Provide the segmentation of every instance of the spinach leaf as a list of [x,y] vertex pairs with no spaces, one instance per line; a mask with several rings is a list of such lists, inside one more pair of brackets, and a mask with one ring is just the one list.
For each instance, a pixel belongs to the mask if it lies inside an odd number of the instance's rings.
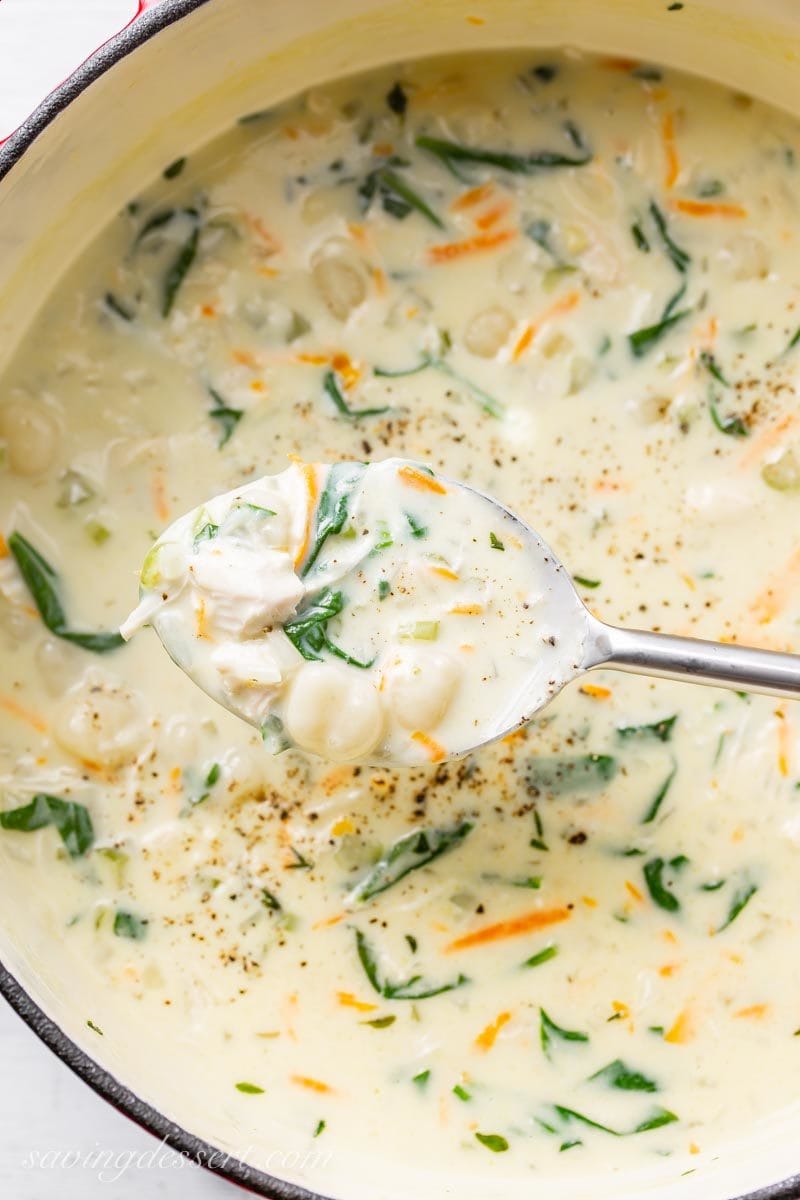
[[670,259],[679,272],[685,273],[691,260],[689,254],[676,244],[670,236],[666,220],[662,212],[655,203],[651,201],[650,212],[667,254]]
[[725,377],[714,356],[710,351],[702,351],[700,355],[700,360],[715,380],[726,388],[731,386],[729,382]]
[[239,422],[244,415],[244,411],[232,408],[228,406],[221,395],[214,389],[209,387],[208,392],[213,402],[213,406],[208,414],[211,419],[218,422],[220,429],[220,435],[218,443],[218,449],[222,448],[230,439]]
[[504,1152],[508,1150],[509,1144],[506,1138],[498,1134],[488,1134],[476,1131],[474,1136],[478,1142],[494,1153]]
[[386,999],[414,1001],[432,997],[454,990],[469,983],[469,979],[461,973],[454,981],[439,985],[427,983],[418,975],[411,976],[408,980],[396,983],[381,977],[379,969],[374,953],[365,936],[360,930],[356,930],[355,935],[358,958],[373,989]]
[[172,180],[181,174],[186,164],[187,160],[185,156],[179,158],[168,165],[162,172],[163,178],[167,180]]
[[379,860],[351,894],[355,901],[365,901],[393,886],[411,872],[429,864],[461,843],[475,826],[470,822],[465,821],[451,828],[415,830],[397,840]]
[[635,222],[631,227],[631,232],[635,245],[641,252],[649,253],[651,248],[648,240],[639,223]]
[[663,718],[653,723],[631,726],[617,727],[616,733],[620,738],[625,740],[654,738],[662,742],[671,741],[673,729],[678,718],[678,713],[669,717]]
[[746,879],[736,890],[732,899],[726,918],[723,923],[714,930],[715,935],[719,933],[730,926],[746,906],[752,897],[758,890],[759,886]]
[[325,375],[323,381],[323,388],[332,401],[339,412],[349,420],[357,421],[363,418],[380,415],[390,411],[390,406],[385,406],[361,409],[351,409],[348,404],[340,387],[334,372],[329,370]]
[[657,816],[661,806],[668,793],[677,772],[677,762],[674,761],[671,769],[653,798],[641,822],[645,824],[652,822]]
[[391,167],[384,165],[370,172],[359,189],[359,193],[364,203],[364,210],[367,211],[375,197],[380,198],[385,211],[401,220],[415,210],[438,229],[445,229],[444,223],[419,194]]
[[330,535],[340,533],[347,519],[350,499],[360,482],[365,469],[364,464],[355,462],[343,462],[335,464],[330,468],[325,486],[317,507],[314,541],[300,573],[304,577],[314,564],[325,542]]
[[134,940],[142,940],[146,936],[148,921],[128,911],[122,910],[117,910],[114,917],[113,931],[116,936]]
[[161,314],[165,318],[169,316],[181,287],[196,257],[199,243],[199,219],[195,214],[195,222],[190,233],[178,249],[174,258],[168,267],[164,279]]
[[573,577],[574,582],[580,586],[591,590],[598,588],[601,584],[602,580],[596,580],[575,574]]
[[521,965],[524,968],[534,968],[547,962],[557,956],[558,952],[558,946],[552,945],[545,948],[524,961]]
[[60,583],[59,576],[44,558],[23,535],[13,532],[8,539],[8,545],[44,624],[53,635],[96,653],[105,653],[123,645],[124,641],[118,632],[95,633],[74,631],[69,628],[59,592]]
[[674,311],[686,288],[682,288],[670,298],[659,321],[649,326],[639,329],[628,335],[628,340],[631,351],[635,357],[643,357],[670,330],[679,322],[691,313],[691,308]]
[[565,1029],[557,1025],[549,1016],[544,1009],[540,1007],[540,1043],[545,1056],[550,1057],[550,1046],[554,1037],[565,1041],[574,1042],[588,1043],[589,1039],[588,1034],[578,1031]]
[[553,1107],[561,1120],[568,1124],[572,1121],[578,1122],[587,1126],[609,1134],[615,1136],[621,1136],[620,1132],[598,1122],[571,1108],[554,1103]]
[[483,411],[489,415],[499,419],[503,416],[505,409],[503,404],[474,382],[455,370],[440,357],[424,354],[419,363],[409,368],[395,370],[378,367],[373,367],[373,374],[379,377],[396,378],[414,375],[430,368],[441,372],[465,388],[477,402]]
[[654,1130],[676,1121],[679,1119],[677,1115],[670,1111],[659,1107],[653,1110],[651,1114],[631,1131],[633,1134]]
[[24,832],[32,832],[50,825],[55,826],[70,856],[74,858],[84,856],[94,843],[94,831],[90,815],[86,807],[76,802],[40,792],[34,796],[28,804],[14,809],[0,812],[0,825],[3,829]]
[[728,436],[739,437],[749,437],[749,428],[740,416],[733,414],[725,416],[720,415],[713,395],[709,396],[709,411],[712,422],[718,431]]
[[653,901],[663,909],[670,912],[677,912],[681,907],[680,902],[664,879],[664,871],[678,872],[689,861],[682,855],[667,861],[660,857],[650,860],[644,865],[643,870],[646,885]]
[[622,1090],[633,1091],[655,1092],[659,1090],[658,1086],[654,1081],[643,1074],[627,1066],[621,1060],[617,1059],[590,1076],[590,1080],[601,1080],[609,1086]]
[[132,322],[134,318],[134,311],[121,302],[111,291],[104,294],[104,302],[107,308],[118,317],[128,323]]
[[340,614],[345,604],[343,593],[325,589],[314,601],[283,627],[286,634],[305,659],[312,661],[319,661],[323,649],[353,666],[363,669],[368,669],[374,661],[363,662],[350,655],[332,642],[327,633],[327,623],[331,618]]
[[401,117],[405,115],[408,103],[407,95],[402,85],[397,80],[385,97],[388,106],[392,112]]
[[600,789],[614,778],[617,772],[617,761],[615,757],[602,754],[589,754],[576,756],[554,757],[540,756],[529,760],[525,768],[525,777],[529,790],[536,794],[543,792],[561,794],[573,791],[592,791]]
[[[483,148],[469,147],[455,141],[422,135],[415,139],[416,146],[438,158],[446,168],[457,175],[456,164],[464,163],[489,165],[516,174],[529,175],[543,169],[582,166],[591,161],[592,155],[581,139],[578,157],[557,151],[545,150],[522,154]],[[574,145],[576,132],[573,126],[569,131]]]

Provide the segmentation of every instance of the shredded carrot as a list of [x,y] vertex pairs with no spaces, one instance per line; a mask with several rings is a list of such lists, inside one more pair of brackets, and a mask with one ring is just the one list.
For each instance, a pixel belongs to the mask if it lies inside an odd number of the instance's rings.
[[451,211],[457,212],[474,206],[489,198],[494,193],[494,187],[492,183],[484,183],[484,184],[471,188],[456,198],[450,205]]
[[512,744],[521,741],[527,740],[527,731],[525,727],[513,731],[501,739],[503,744]]
[[372,148],[372,153],[378,156],[387,157],[394,153],[394,146],[388,142],[374,144]]
[[753,1019],[759,1019],[765,1016],[769,1009],[769,1005],[765,1003],[758,1003],[738,1010],[732,1015],[736,1018]]
[[437,741],[422,731],[417,730],[411,733],[411,740],[422,746],[425,750],[431,762],[435,763],[443,761],[447,755],[446,749]]
[[386,274],[382,268],[378,267],[374,267],[372,271],[372,275],[376,290],[379,296],[385,296],[388,290],[388,283]]
[[245,218],[249,227],[258,240],[263,253],[270,255],[277,253],[281,248],[280,243],[276,237],[266,226],[260,218],[251,214],[246,214]]
[[359,1012],[368,1012],[375,1011],[378,1006],[371,1003],[358,1000],[352,993],[341,991],[337,991],[337,998],[340,1005],[354,1009]]
[[692,577],[686,573],[681,573],[680,577],[689,589],[691,591],[696,591],[696,584]]
[[659,974],[661,977],[668,978],[672,976],[679,968],[681,964],[672,963],[668,963],[659,968]]
[[662,938],[666,941],[671,944],[677,944],[678,939],[673,931],[668,929],[662,932]]
[[665,181],[665,187],[670,190],[678,179],[680,172],[680,164],[675,137],[674,122],[674,115],[669,112],[662,117],[662,138],[666,160]]
[[316,473],[314,465],[294,459],[302,471],[308,495],[308,505],[305,528],[302,541],[295,556],[294,563],[295,567],[300,566],[308,551],[311,539],[311,534],[318,495]]
[[201,598],[196,611],[196,635],[199,639],[208,640],[213,640],[210,634],[205,602]]
[[578,689],[581,693],[592,698],[600,700],[609,699],[612,695],[611,689],[601,686],[590,684],[584,684]]
[[628,1005],[623,1002],[617,1001],[612,1001],[612,1009],[614,1013],[619,1015],[620,1018],[627,1019],[630,1015],[630,1009]]
[[631,881],[627,880],[625,882],[625,887],[629,894],[635,899],[640,902],[642,902],[644,898],[642,892]]
[[473,15],[468,15],[466,18],[466,22],[474,26],[483,26],[486,22],[485,18]]
[[435,265],[451,262],[481,252],[495,249],[517,237],[517,230],[500,230],[495,232],[479,234],[461,241],[437,244],[430,247],[428,251],[428,257],[430,262]]
[[583,904],[587,907],[592,908],[596,908],[598,903],[595,898],[587,895],[581,897]]
[[754,438],[739,460],[739,466],[744,469],[752,465],[760,459],[780,440],[781,436],[797,423],[798,417],[792,413],[788,413],[769,424],[758,437]]
[[492,1048],[500,1031],[503,1027],[511,1018],[511,1013],[507,1011],[499,1013],[494,1021],[487,1025],[475,1040],[474,1045],[479,1049],[485,1052]]
[[475,225],[480,229],[485,231],[493,226],[507,214],[511,208],[511,200],[505,199],[495,205],[486,212],[475,218]]
[[700,1149],[698,1145],[694,1142],[690,1142],[688,1148],[690,1154],[695,1155],[700,1153]]
[[793,552],[781,573],[773,578],[766,587],[751,603],[749,607],[751,613],[760,625],[769,624],[785,606],[795,591],[800,573],[800,548]]
[[472,616],[482,614],[485,608],[479,604],[466,604],[452,607],[449,611],[451,615],[467,615]]
[[564,906],[548,909],[539,909],[475,930],[456,939],[445,947],[445,954],[492,943],[541,929],[568,919],[571,915],[571,910]]
[[250,382],[250,389],[257,393],[264,393],[267,389],[266,383],[260,379],[255,379]]
[[341,912],[330,917],[319,920],[312,925],[313,929],[329,928],[339,923],[345,919],[346,913]]
[[293,1074],[289,1077],[293,1083],[318,1093],[325,1094],[329,1094],[334,1092],[333,1088],[325,1082],[306,1076]]
[[255,369],[260,365],[259,361],[252,351],[242,348],[234,348],[231,352],[231,356],[234,362],[240,365],[248,366]]
[[354,827],[352,822],[348,817],[343,817],[336,821],[331,828],[331,834],[335,837],[340,837],[354,832]]
[[693,1039],[694,1035],[694,1030],[690,1014],[688,1010],[684,1009],[678,1016],[671,1027],[664,1036],[664,1040],[671,1044],[685,1044]]
[[299,132],[294,126],[288,125],[283,127],[282,132],[287,139],[295,141],[299,138]]
[[331,357],[330,361],[332,366],[342,380],[346,390],[350,390],[358,381],[361,377],[362,371],[360,367],[353,363],[349,356],[343,352],[338,352]]
[[430,570],[434,573],[445,579],[452,581],[459,581],[459,575],[450,569],[442,566],[431,565]]
[[571,312],[581,301],[581,292],[573,290],[558,299],[535,320],[527,323],[512,352],[512,361],[517,361],[529,346],[536,335],[545,324],[556,317]]
[[157,467],[154,472],[152,486],[153,503],[155,512],[158,518],[163,523],[169,522],[170,511],[166,495],[166,486],[164,476],[164,469],[161,467]]
[[420,491],[427,491],[443,495],[447,493],[447,489],[434,477],[409,465],[405,465],[396,472],[401,482],[407,486]]
[[10,552],[6,541],[2,534],[0,534],[0,559],[8,557]]
[[670,207],[674,210],[689,216],[700,217],[717,216],[725,218],[743,218],[747,216],[747,210],[741,205],[734,203],[704,201],[686,198],[675,197],[670,200]]
[[48,728],[47,723],[38,714],[18,703],[13,697],[5,696],[0,696],[0,710],[28,724],[39,733],[46,733]]
[[639,61],[631,58],[617,56],[613,56],[602,59],[601,65],[608,69],[627,73],[639,66]]
[[201,306],[201,313],[204,317],[213,318],[217,316],[217,310],[212,304],[205,304]]
[[300,352],[295,357],[296,361],[303,363],[314,365],[323,365],[330,362],[330,356],[325,354],[306,352]]

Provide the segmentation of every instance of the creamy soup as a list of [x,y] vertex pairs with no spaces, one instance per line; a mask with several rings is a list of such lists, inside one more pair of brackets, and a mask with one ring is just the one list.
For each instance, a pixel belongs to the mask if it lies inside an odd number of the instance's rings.
[[497,496],[551,542],[595,613],[612,622],[797,650],[797,521],[800,487],[797,122],[746,97],[643,64],[529,52],[407,65],[316,91],[277,110],[250,115],[208,150],[178,161],[113,220],[50,300],[2,380],[2,804],[0,850],[7,887],[63,958],[100,1054],[131,1042],[251,1133],[280,1125],[335,1153],[381,1155],[390,1194],[393,1165],[468,1176],[486,1197],[524,1180],[583,1179],[635,1167],[643,1180],[695,1171],[796,1098],[800,1043],[797,887],[800,826],[797,710],[789,703],[605,672],[570,686],[529,727],[463,761],[395,769],[326,764],[292,749],[272,758],[258,733],[208,698],[171,662],[151,629],[124,646],[116,630],[135,602],[137,575],[148,548],[170,522],[212,496],[286,469],[293,454],[308,462],[415,460]]
[[558,590],[536,541],[515,516],[475,491],[408,460],[388,459],[378,463],[294,464],[278,476],[264,477],[204,503],[169,526],[147,556],[141,573],[141,602],[121,630],[126,639],[149,622],[177,663],[210,695],[259,728],[266,748],[277,755],[293,745],[332,761],[384,761],[405,765],[445,761],[524,725],[580,665],[586,627],[577,604],[564,603],[567,582]]

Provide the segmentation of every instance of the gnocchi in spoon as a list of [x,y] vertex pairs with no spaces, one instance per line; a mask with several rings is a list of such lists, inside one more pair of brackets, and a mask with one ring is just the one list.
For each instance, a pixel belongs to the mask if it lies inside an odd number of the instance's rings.
[[141,602],[120,630],[126,639],[143,625],[151,624],[176,663],[208,694],[260,730],[266,747],[276,754],[293,746],[332,761],[412,765],[458,757],[523,725],[571,680],[598,665],[790,695],[800,694],[800,658],[607,626],[588,613],[563,567],[530,527],[494,500],[419,463],[393,457],[379,463],[294,463],[280,475],[266,476],[208,501],[171,524],[150,550],[141,571]]

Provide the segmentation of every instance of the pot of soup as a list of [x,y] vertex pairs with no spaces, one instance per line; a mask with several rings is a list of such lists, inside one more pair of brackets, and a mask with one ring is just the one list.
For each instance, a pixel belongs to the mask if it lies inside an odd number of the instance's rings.
[[[122,643],[147,549],[179,514],[291,464],[413,460],[496,496],[542,533],[572,574],[591,611],[614,623],[797,651],[800,325],[800,16],[787,0],[496,2],[218,2],[162,4],[102,49],[0,149],[0,638],[0,981],[6,997],[53,1050],[118,1107],[188,1156],[267,1196],[360,1199],[606,1196],[717,1200],[798,1196],[800,718],[793,703],[604,672],[570,685],[525,728],[465,758],[443,761],[438,696],[458,689],[464,663],[480,651],[492,684],[494,627],[453,561],[407,499],[415,578],[438,618],[409,624],[401,726],[420,734],[407,767],[327,762],[235,718],[187,679],[148,628]],[[324,661],[346,645],[335,608],[299,654]],[[400,596],[408,563],[394,555],[379,581]],[[346,652],[359,668],[358,629],[350,624]],[[209,520],[191,538],[215,536]]]

